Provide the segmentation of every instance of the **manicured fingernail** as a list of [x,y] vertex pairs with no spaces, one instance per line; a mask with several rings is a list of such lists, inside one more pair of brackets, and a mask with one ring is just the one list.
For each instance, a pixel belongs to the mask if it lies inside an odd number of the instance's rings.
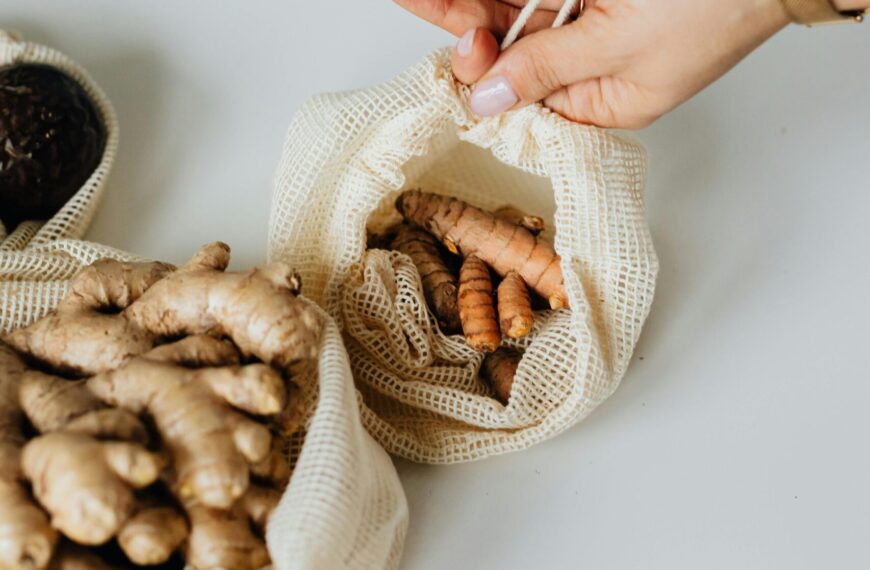
[[462,57],[468,57],[471,53],[473,45],[476,29],[471,29],[462,36],[457,44],[457,53]]
[[470,98],[470,104],[472,112],[479,116],[486,117],[496,115],[514,106],[518,102],[518,97],[508,81],[503,76],[496,76],[480,83],[474,90]]

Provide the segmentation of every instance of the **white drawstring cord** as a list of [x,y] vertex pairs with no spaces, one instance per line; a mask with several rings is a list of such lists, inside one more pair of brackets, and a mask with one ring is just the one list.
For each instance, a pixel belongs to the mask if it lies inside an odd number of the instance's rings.
[[[554,28],[562,26],[568,19],[578,3],[578,0],[569,0],[564,3],[557,16],[552,26]],[[579,0],[581,14],[584,6],[584,0]]]
[[[514,43],[530,18],[542,1],[543,0],[529,0],[523,8],[501,43],[501,50],[504,50]],[[559,27],[567,21],[578,2],[578,0],[565,0],[560,10],[557,15],[552,27]],[[584,4],[584,0],[579,0],[582,11]]]

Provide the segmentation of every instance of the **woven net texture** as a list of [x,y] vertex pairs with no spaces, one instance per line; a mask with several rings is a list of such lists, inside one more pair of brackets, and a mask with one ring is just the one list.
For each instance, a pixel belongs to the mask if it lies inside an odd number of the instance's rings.
[[[405,495],[390,458],[363,428],[342,336],[332,318],[324,313],[325,325],[317,366],[299,379],[307,413],[305,427],[295,436],[289,454],[295,469],[290,483],[267,528],[267,540],[275,569],[290,570],[397,568],[409,519]],[[28,62],[48,63],[62,69],[81,83],[97,104],[109,134],[102,161],[87,182],[53,218],[45,222],[27,221],[8,232],[0,223],[0,334],[31,323],[52,311],[68,289],[69,279],[84,267],[103,257],[138,262],[138,256],[81,239],[90,225],[104,191],[118,143],[118,125],[111,104],[89,75],[69,58],[52,49],[24,41],[14,35],[0,30],[0,65]]]
[[[456,83],[449,65],[450,51],[436,51],[396,79],[375,88],[313,97],[297,114],[291,123],[275,179],[269,238],[269,259],[286,261],[301,272],[307,293],[333,316],[342,328],[355,381],[363,401],[362,418],[367,430],[390,452],[418,462],[445,463],[467,461],[521,449],[552,437],[583,419],[616,389],[625,372],[653,299],[658,264],[645,217],[644,194],[646,154],[638,143],[612,132],[572,123],[538,105],[479,120],[469,111],[467,88]],[[442,335],[426,306],[418,274],[406,255],[366,248],[366,229],[381,229],[396,221],[394,200],[401,191],[413,188],[458,197],[480,207],[492,208],[509,203],[548,221],[546,234],[559,253],[571,310],[538,313],[532,335],[514,345],[525,349],[508,405],[497,402],[478,376],[482,356],[467,347],[462,337]]]
[[106,187],[107,179],[116,155],[119,129],[114,109],[104,93],[83,68],[62,53],[48,47],[25,41],[14,34],[0,30],[0,66],[25,63],[37,63],[51,65],[60,69],[79,82],[94,101],[106,128],[107,139],[102,159],[89,179],[53,218],[45,222],[29,221],[7,230],[0,222],[0,331],[4,332],[42,317],[53,308],[66,291],[67,281],[82,267],[102,257],[129,259],[133,257],[108,247],[81,241],[95,214]]

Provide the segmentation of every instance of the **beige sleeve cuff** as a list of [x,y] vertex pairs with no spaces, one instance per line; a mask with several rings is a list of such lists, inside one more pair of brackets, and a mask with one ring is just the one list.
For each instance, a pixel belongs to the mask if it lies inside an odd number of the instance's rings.
[[863,10],[841,12],[835,8],[830,0],[781,0],[786,11],[793,22],[804,25],[810,26],[819,24],[851,21],[856,22],[863,21]]

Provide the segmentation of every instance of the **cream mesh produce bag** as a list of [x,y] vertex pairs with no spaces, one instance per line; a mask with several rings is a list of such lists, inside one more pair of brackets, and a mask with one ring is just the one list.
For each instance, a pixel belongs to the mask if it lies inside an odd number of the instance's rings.
[[[295,464],[292,479],[267,528],[267,540],[276,570],[365,569],[395,568],[398,564],[408,521],[408,506],[391,459],[363,428],[346,352],[339,330],[332,318],[320,311],[325,322],[317,366],[298,379],[306,405],[306,427],[294,437],[290,458]],[[57,51],[21,40],[15,35],[0,31],[0,66],[13,63],[34,62],[53,64],[79,81],[96,103],[109,133],[103,159],[90,179],[53,218],[45,222],[23,222],[9,233],[0,223],[0,334],[31,323],[52,310],[67,291],[69,279],[83,267],[103,257],[132,261],[140,257],[82,239],[97,209],[117,147],[118,127],[114,111],[105,95],[82,68]]]
[[[537,105],[481,120],[472,115],[467,104],[468,90],[453,80],[449,49],[434,53],[391,82],[371,89],[313,97],[298,113],[291,123],[276,177],[270,226],[270,259],[286,261],[301,271],[308,291],[342,326],[354,377],[364,402],[363,422],[387,451],[415,461],[445,463],[473,460],[526,447],[557,434],[584,418],[615,390],[623,376],[652,302],[658,264],[644,215],[645,152],[639,144],[612,132],[573,123]],[[395,252],[366,249],[366,228],[383,228],[395,220],[394,200],[401,191],[414,188],[458,197],[488,209],[508,203],[544,217],[548,224],[546,233],[560,255],[571,310],[538,312],[532,334],[514,345],[525,349],[508,405],[499,403],[477,375],[483,356],[470,349],[461,336],[442,335],[426,306],[418,273],[408,257]]]
[[13,64],[34,63],[51,65],[62,70],[80,83],[95,103],[105,125],[107,137],[103,157],[89,179],[54,217],[46,222],[31,221],[22,223],[13,229],[6,229],[0,221],[0,328],[4,331],[30,322],[44,315],[56,304],[66,291],[66,281],[82,267],[102,257],[128,258],[132,257],[110,248],[81,240],[92,220],[105,189],[106,181],[114,161],[118,143],[118,125],[113,107],[103,92],[84,69],[62,53],[50,48],[23,40],[15,34],[0,30],[0,67]]
[[271,517],[267,531],[268,546],[277,570],[364,569],[397,568],[408,523],[408,507],[404,493],[391,459],[362,426],[356,392],[350,377],[350,366],[339,328],[332,319],[321,310],[325,325],[316,369],[299,380],[309,409],[313,409],[305,430],[296,436],[291,455],[295,462],[293,477],[278,507]]

